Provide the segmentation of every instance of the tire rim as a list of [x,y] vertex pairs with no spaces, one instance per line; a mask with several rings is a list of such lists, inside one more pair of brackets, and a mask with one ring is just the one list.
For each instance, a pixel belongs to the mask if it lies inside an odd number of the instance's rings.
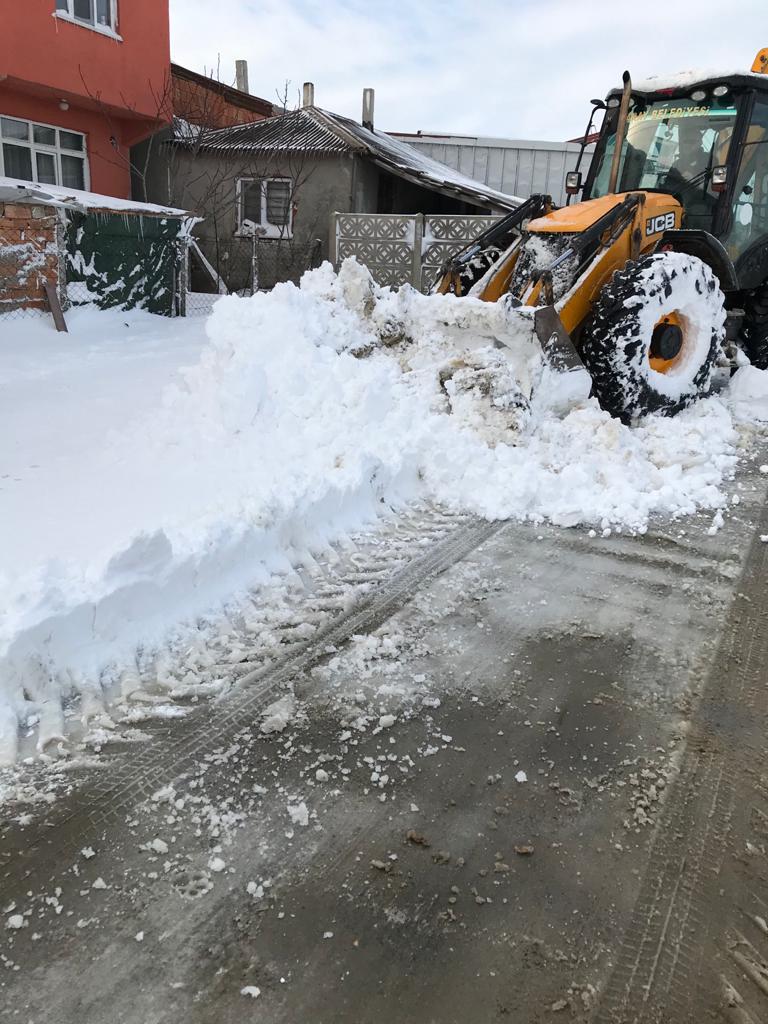
[[648,350],[648,360],[651,370],[658,373],[668,374],[685,361],[687,348],[686,344],[688,324],[686,318],[676,311],[672,311],[661,316],[654,326],[652,340]]

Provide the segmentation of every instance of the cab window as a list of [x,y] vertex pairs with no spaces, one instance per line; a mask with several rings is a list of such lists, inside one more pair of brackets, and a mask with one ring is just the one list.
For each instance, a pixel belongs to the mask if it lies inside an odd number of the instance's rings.
[[732,222],[725,244],[731,258],[735,260],[755,242],[768,235],[768,98],[757,96],[750,125],[742,149],[733,196]]

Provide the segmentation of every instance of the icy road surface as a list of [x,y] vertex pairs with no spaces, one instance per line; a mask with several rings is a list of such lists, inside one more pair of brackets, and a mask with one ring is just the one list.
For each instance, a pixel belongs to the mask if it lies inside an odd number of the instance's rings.
[[[390,582],[385,565],[394,527],[382,527],[381,578],[349,639],[317,649],[271,691],[264,673],[197,718],[144,723],[145,742],[106,747],[95,764],[65,771],[48,804],[23,799],[8,804],[0,838],[2,910],[0,1021],[143,1024],[316,1021],[320,1024],[465,1024],[469,1021],[700,1021],[737,999],[754,1022],[767,1018],[757,965],[766,954],[763,806],[765,680],[753,666],[766,644],[765,567],[765,477],[754,465],[736,478],[741,501],[718,534],[709,534],[711,515],[653,525],[647,535],[600,537],[546,526],[489,523],[471,539],[472,523],[422,514],[411,523],[415,545],[408,565]],[[373,538],[343,553],[372,569]],[[237,716],[250,700],[251,721]]]

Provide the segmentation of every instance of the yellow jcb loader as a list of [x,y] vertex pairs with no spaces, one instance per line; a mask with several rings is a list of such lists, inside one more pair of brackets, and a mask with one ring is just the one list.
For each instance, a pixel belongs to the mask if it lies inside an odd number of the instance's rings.
[[737,360],[740,347],[755,366],[768,369],[768,47],[758,54],[750,71],[718,75],[690,73],[647,81],[634,88],[626,71],[622,89],[611,90],[605,102],[594,100],[585,143],[598,109],[605,113],[586,181],[579,170],[584,150],[566,180],[567,206],[558,209],[547,195],[534,195],[447,262],[432,291],[505,302],[533,320],[535,332],[551,364],[562,370],[587,367],[595,396],[606,410],[626,421],[650,412],[672,415],[709,391],[714,365]]

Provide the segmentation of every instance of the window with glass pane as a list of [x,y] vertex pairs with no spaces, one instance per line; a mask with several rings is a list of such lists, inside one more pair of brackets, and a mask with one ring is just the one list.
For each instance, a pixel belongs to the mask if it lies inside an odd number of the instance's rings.
[[241,181],[241,221],[249,221],[255,224],[261,224],[261,183],[258,181]]
[[81,189],[86,187],[85,138],[82,134],[6,117],[0,117],[0,135],[3,140],[3,146],[0,150],[0,173],[25,180],[32,180],[42,184],[62,184]]
[[54,154],[39,152],[36,155],[36,166],[37,168],[36,181],[41,184],[50,184],[54,185],[57,183],[56,172],[56,162]]
[[56,133],[55,129],[39,125],[33,125],[33,141],[38,144],[52,147],[56,145]]
[[82,152],[84,139],[81,134],[60,130],[59,133],[59,143],[62,149],[64,149]]
[[756,97],[750,125],[747,131],[734,192],[732,225],[726,243],[726,247],[732,259],[737,258],[756,241],[768,234],[768,100],[762,97]]
[[92,6],[92,0],[74,0],[73,5],[73,14],[75,18],[91,22],[93,21]]
[[28,181],[32,180],[33,176],[32,171],[31,150],[27,147],[16,146],[11,144],[3,143],[3,154],[4,174],[9,177],[22,179]]
[[84,163],[83,159],[63,154],[61,156],[61,169],[62,179],[61,184],[66,187],[81,190],[85,188],[84,171]]
[[69,4],[69,0],[56,0],[56,10],[60,10],[63,11],[68,12]]
[[289,223],[290,207],[290,182],[285,180],[269,180],[266,184],[266,219],[270,224],[278,226],[285,226]]
[[28,122],[7,118],[0,118],[0,128],[3,138],[28,141],[29,137],[29,124]]
[[111,0],[96,0],[96,23],[105,26],[111,26]]

